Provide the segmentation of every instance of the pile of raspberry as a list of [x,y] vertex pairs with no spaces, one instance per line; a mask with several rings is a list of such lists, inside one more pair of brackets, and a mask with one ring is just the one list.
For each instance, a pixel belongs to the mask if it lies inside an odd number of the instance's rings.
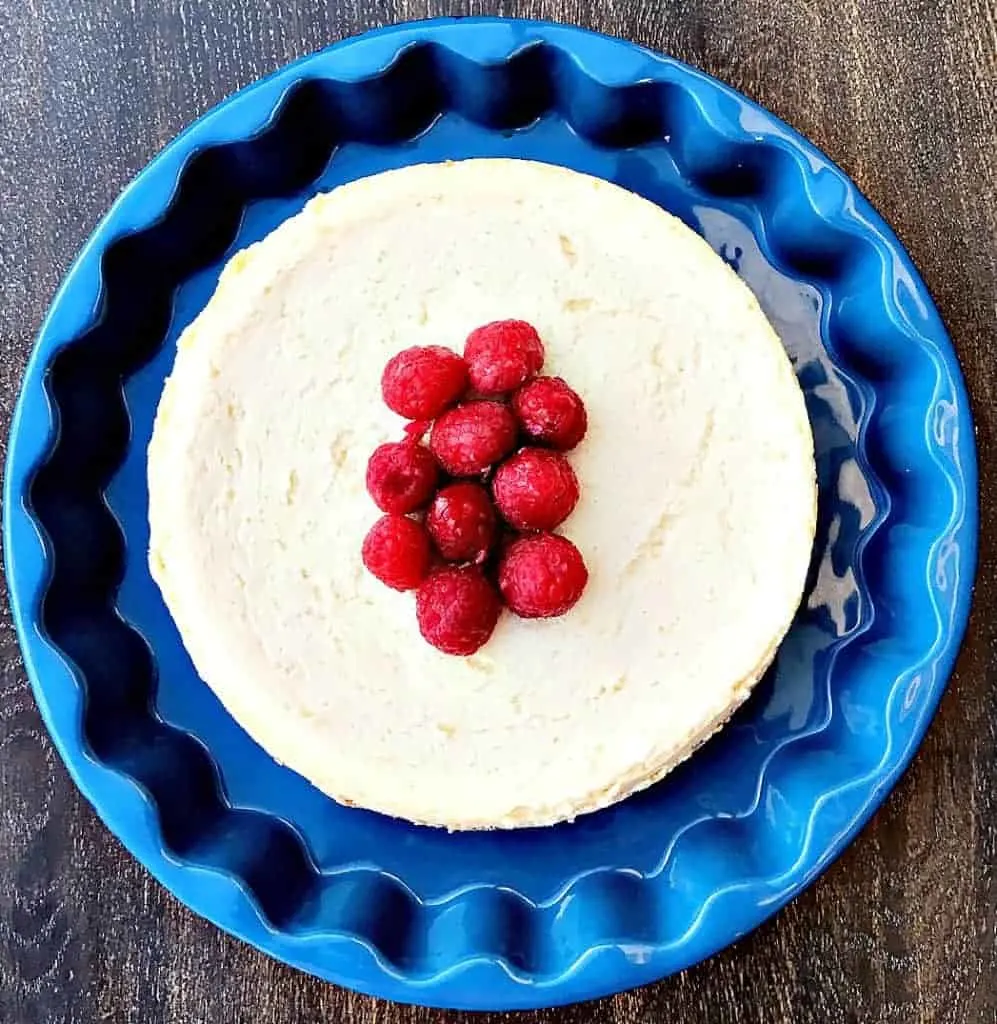
[[581,554],[570,540],[553,532],[573,512],[579,497],[578,479],[564,454],[583,440],[588,420],[582,400],[560,377],[538,376],[544,361],[544,348],[536,329],[521,320],[505,320],[479,327],[467,337],[462,356],[442,346],[412,347],[397,354],[387,363],[381,382],[384,401],[392,411],[410,420],[403,440],[379,445],[368,462],[366,489],[383,514],[364,539],[362,554],[365,567],[384,584],[400,591],[416,590],[416,616],[422,636],[437,649],[452,655],[471,655],[489,640],[504,605],[523,618],[546,618],[563,615],[579,600],[589,576]]

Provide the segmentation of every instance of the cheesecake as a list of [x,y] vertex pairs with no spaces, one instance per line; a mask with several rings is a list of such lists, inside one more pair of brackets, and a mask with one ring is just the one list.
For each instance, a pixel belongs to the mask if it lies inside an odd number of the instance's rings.
[[[333,189],[227,262],[212,299],[181,336],[159,406],[148,454],[150,569],[197,672],[242,727],[272,756],[339,802],[451,830],[551,825],[607,806],[660,779],[724,724],[771,663],[801,601],[815,530],[816,493],[813,443],[804,400],[786,352],[749,289],[699,235],[656,205],[613,184],[569,170],[525,161],[481,159],[392,170]],[[378,445],[401,438],[406,422],[381,401],[381,372],[394,355],[413,346],[444,346],[460,353],[468,334],[484,323],[514,319],[530,323],[543,340],[545,373],[569,380],[588,413],[585,438],[567,455],[579,483],[578,503],[560,531],[583,554],[589,577],[583,594],[567,614],[548,619],[502,614],[488,642],[469,657],[452,656],[425,643],[416,621],[413,595],[384,586],[365,570],[360,548],[378,514],[364,485],[368,458]]]

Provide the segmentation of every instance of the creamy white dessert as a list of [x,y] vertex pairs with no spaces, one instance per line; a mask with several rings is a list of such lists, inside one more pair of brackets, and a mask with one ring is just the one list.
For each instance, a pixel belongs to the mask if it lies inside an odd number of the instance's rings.
[[[183,335],[159,408],[149,455],[151,570],[200,675],[244,728],[272,755],[339,801],[450,829],[545,825],[603,807],[661,778],[729,718],[770,663],[800,601],[815,528],[815,479],[812,440],[804,402],[786,353],[749,290],[698,235],[656,206],[611,184],[566,170],[522,161],[478,160],[407,168],[362,180],[320,196],[262,241],[232,258],[210,303]],[[578,605],[561,619],[524,620],[505,612],[491,640],[471,658],[443,655],[420,638],[411,593],[392,592],[363,569],[360,545],[379,513],[364,488],[366,462],[378,443],[401,438],[402,423],[380,400],[380,376],[389,357],[414,344],[461,346],[471,328],[506,317],[535,324],[547,348],[544,372],[564,376],[587,404],[588,436],[569,457],[580,481],[581,501],[563,528],[587,560],[589,583]]]

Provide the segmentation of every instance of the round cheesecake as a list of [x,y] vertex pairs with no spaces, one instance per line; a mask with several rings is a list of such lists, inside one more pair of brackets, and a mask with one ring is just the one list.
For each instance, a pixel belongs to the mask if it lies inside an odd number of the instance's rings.
[[[812,438],[802,396],[786,353],[750,291],[700,237],[660,208],[614,185],[567,170],[523,161],[473,160],[390,171],[334,189],[230,261],[209,304],[183,334],[158,411],[148,459],[151,570],[200,677],[262,748],[337,800],[423,823],[460,829],[546,825],[604,807],[660,779],[724,723],[769,665],[801,599],[815,528],[815,477]],[[582,490],[578,507],[560,530],[578,546],[590,577],[579,603],[562,618],[528,621],[505,611],[488,643],[470,658],[443,654],[420,637],[412,594],[393,592],[364,570],[362,539],[380,514],[364,489],[366,463],[377,444],[401,438],[403,423],[381,401],[380,374],[393,354],[416,344],[461,347],[472,328],[512,317],[535,325],[546,349],[545,373],[562,376],[583,397],[589,432],[569,457]]]

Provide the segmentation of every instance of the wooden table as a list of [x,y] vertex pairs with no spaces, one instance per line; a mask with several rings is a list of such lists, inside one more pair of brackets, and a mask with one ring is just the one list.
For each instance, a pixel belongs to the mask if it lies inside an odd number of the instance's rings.
[[[186,123],[234,89],[288,61],[345,35],[399,20],[444,14],[495,13],[566,20],[622,35],[699,65],[755,98],[804,132],[852,175],[906,243],[939,304],[961,357],[974,401],[982,465],[982,547],[974,614],[956,675],[916,763],[874,821],[826,876],[767,926],[706,964],[644,991],[536,1017],[547,1022],[753,1024],[858,1021],[977,1023],[997,1020],[997,568],[994,434],[997,412],[997,0],[533,0],[471,3],[418,0],[0,0],[0,406],[5,430],[33,334],[60,278],[80,244],[124,184]],[[0,613],[0,1020],[10,1024],[358,1022],[368,1024],[454,1020],[461,1016],[379,1003],[306,978],[225,936],[178,905],[122,850],[77,793],[48,741],[29,693],[6,605]]]

